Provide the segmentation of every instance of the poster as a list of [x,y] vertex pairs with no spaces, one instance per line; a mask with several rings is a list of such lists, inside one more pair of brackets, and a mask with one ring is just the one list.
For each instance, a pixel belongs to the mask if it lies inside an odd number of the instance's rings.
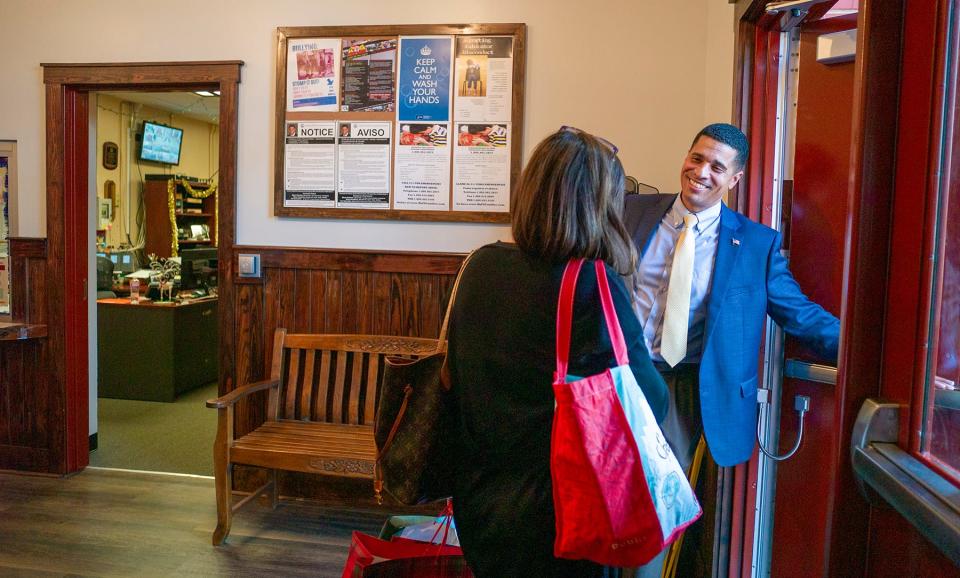
[[399,50],[400,54],[398,89],[398,121],[439,122],[446,122],[450,120],[452,59],[453,37],[401,37]]
[[389,209],[390,186],[391,134],[391,122],[348,122],[340,121],[338,125],[338,150],[337,155],[338,165],[337,208]]
[[454,150],[453,199],[453,211],[509,212],[510,173],[510,138],[509,125],[492,123],[471,124],[456,122],[457,137]]
[[338,97],[340,61],[340,39],[321,38],[319,39],[297,39],[289,41],[287,59],[287,111],[338,111]]
[[497,121],[501,123],[511,121],[513,65],[513,45],[511,37],[503,36],[457,36],[454,80],[456,93],[454,118],[458,122],[470,121],[479,122]]
[[284,177],[284,207],[293,207],[331,208],[335,206],[336,131],[335,122],[287,122],[285,126]]
[[394,111],[394,75],[397,47],[397,39],[378,39],[376,40],[344,40],[342,47],[342,59],[343,65],[340,111]]
[[398,123],[396,139],[394,197],[394,209],[407,210],[449,210],[450,170],[450,160],[449,125],[445,123]]

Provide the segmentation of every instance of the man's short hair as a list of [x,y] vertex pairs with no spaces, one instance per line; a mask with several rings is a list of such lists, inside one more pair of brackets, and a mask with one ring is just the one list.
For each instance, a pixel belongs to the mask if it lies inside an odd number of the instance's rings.
[[691,149],[703,135],[707,137],[731,147],[737,151],[735,161],[737,170],[741,170],[745,167],[749,154],[749,143],[747,137],[736,127],[730,124],[724,123],[715,123],[706,126],[696,135],[691,144]]

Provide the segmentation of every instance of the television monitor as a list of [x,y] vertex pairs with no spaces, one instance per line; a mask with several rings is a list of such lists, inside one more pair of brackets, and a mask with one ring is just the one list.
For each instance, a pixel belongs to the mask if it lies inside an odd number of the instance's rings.
[[208,293],[210,289],[217,286],[218,252],[216,247],[196,248],[184,249],[180,251],[181,271],[181,290],[197,290]]
[[140,160],[175,165],[179,164],[183,133],[182,129],[167,126],[144,120],[141,142]]

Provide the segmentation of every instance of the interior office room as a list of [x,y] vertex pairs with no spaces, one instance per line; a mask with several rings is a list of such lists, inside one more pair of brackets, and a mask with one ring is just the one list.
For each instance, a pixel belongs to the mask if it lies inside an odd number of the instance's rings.
[[[90,129],[97,139],[90,160],[96,167],[96,209],[94,233],[97,279],[96,323],[89,324],[96,355],[91,354],[90,420],[91,464],[98,467],[212,476],[212,453],[205,451],[214,438],[216,418],[202,406],[205,400],[217,396],[217,359],[215,185],[219,151],[218,130],[219,98],[214,92],[105,92],[94,93]],[[146,274],[168,259],[180,265],[180,274],[169,294],[161,297],[159,285]],[[198,196],[194,198],[184,186],[186,182]],[[131,291],[131,280],[137,279],[135,291]],[[173,223],[170,217],[171,200],[173,204]],[[157,135],[169,137],[169,144]]]
[[[790,0],[512,1],[318,4],[314,2],[65,2],[10,0],[0,10],[0,421],[0,574],[104,576],[341,576],[358,533],[388,536],[394,515],[437,517],[444,504],[408,506],[376,496],[374,426],[378,377],[390,355],[422,356],[438,344],[448,295],[467,253],[486,244],[512,240],[508,196],[539,141],[566,126],[603,137],[623,164],[629,190],[642,194],[676,194],[693,136],[708,123],[731,123],[745,132],[752,150],[743,178],[724,198],[727,208],[781,232],[792,273],[806,293],[841,320],[839,357],[828,361],[767,323],[759,364],[759,443],[773,454],[799,444],[791,458],[778,462],[756,449],[748,462],[724,470],[706,490],[717,497],[715,549],[691,576],[960,576],[960,488],[955,360],[952,231],[947,225],[955,185],[929,175],[952,174],[959,12],[955,0]],[[394,43],[393,91],[405,59],[430,58],[429,48],[403,53],[404,40],[469,37],[510,37],[508,100],[502,118],[448,117],[450,137],[427,118],[408,121],[392,108],[347,109],[342,91],[334,107],[296,110],[297,90],[356,55],[344,48],[329,62],[296,53],[299,40]],[[304,153],[310,129],[330,130],[330,143],[357,137],[353,122],[386,126],[391,148],[357,158],[387,167],[383,195],[357,193],[344,207],[288,177],[322,157]],[[426,216],[400,204],[404,145],[450,143],[444,207]],[[478,141],[496,159],[504,193],[485,209],[456,209],[458,150]],[[450,110],[496,80],[486,59],[481,81],[451,61]]]

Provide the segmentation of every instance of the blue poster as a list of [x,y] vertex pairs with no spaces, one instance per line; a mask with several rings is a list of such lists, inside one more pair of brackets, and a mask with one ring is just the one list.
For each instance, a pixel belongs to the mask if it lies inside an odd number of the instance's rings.
[[452,57],[453,37],[440,37],[418,38],[400,38],[400,55],[398,93],[398,121],[446,121],[450,120]]

